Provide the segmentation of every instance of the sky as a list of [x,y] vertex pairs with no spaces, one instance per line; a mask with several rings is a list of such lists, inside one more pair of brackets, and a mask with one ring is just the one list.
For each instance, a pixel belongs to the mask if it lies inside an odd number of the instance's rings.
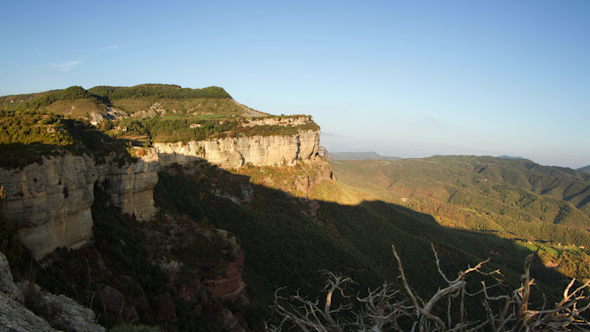
[[322,129],[321,142],[331,152],[374,151],[382,155],[410,158],[420,158],[435,155],[504,155],[525,157],[540,164],[577,168],[590,164],[590,140],[587,135],[590,119],[590,0],[557,1],[535,0],[507,1],[213,1],[43,1],[23,0],[0,2],[0,46],[0,95],[38,92],[78,85],[87,89],[98,85],[129,86],[147,83],[175,84],[191,88],[221,86],[238,102],[260,111],[275,114],[310,114]]

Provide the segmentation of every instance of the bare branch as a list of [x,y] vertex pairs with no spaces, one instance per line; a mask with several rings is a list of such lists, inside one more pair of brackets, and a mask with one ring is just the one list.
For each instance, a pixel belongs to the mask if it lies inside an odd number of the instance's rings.
[[[328,272],[323,272],[327,277],[325,302],[321,306],[319,299],[312,301],[301,296],[298,291],[287,299],[279,295],[285,288],[280,288],[275,293],[274,310],[282,319],[279,326],[266,326],[266,331],[280,332],[287,323],[305,332],[386,331],[403,331],[397,320],[403,319],[411,324],[411,331],[447,331],[458,332],[493,331],[497,332],[512,331],[590,331],[590,323],[580,315],[590,309],[590,296],[586,296],[582,293],[590,286],[590,281],[572,291],[576,280],[572,280],[563,292],[563,298],[552,309],[546,308],[546,303],[538,310],[529,309],[529,301],[534,280],[530,275],[530,267],[534,259],[534,254],[527,257],[525,261],[521,287],[506,295],[490,296],[489,291],[501,284],[501,280],[490,286],[481,280],[482,289],[473,293],[466,292],[466,276],[472,272],[486,277],[500,274],[498,270],[487,273],[480,270],[490,259],[459,272],[458,277],[451,281],[442,271],[438,255],[433,246],[438,271],[448,286],[439,289],[426,303],[413,292],[405,275],[401,260],[394,246],[392,246],[394,256],[397,261],[405,296],[386,282],[382,287],[373,290],[369,289],[367,296],[363,297],[346,295],[347,285],[354,283],[352,279]],[[487,318],[482,321],[467,321],[465,299],[482,295],[482,303],[485,309]],[[432,312],[439,302],[446,299],[446,323]],[[459,322],[453,325],[452,300],[459,297]],[[338,294],[348,302],[333,308],[333,294]],[[357,312],[352,312],[353,308],[352,299],[362,308]],[[334,314],[344,312],[350,316],[339,319]]]

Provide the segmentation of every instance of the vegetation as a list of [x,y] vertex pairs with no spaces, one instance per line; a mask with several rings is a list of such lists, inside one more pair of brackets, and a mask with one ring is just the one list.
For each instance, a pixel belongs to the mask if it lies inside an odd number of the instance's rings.
[[0,97],[0,105],[6,109],[17,110],[37,110],[59,101],[72,101],[78,99],[90,99],[97,103],[101,103],[110,106],[113,100],[129,98],[141,98],[148,97],[152,100],[156,100],[161,98],[182,99],[193,98],[232,98],[223,88],[217,87],[210,87],[199,89],[182,88],[176,85],[150,84],[145,84],[132,87],[121,87],[99,86],[86,90],[79,86],[73,86],[63,90],[54,90],[35,94],[15,95]]
[[[127,119],[116,122],[116,125],[120,127],[125,126],[127,130],[123,137],[146,137],[152,142],[182,142],[206,140],[206,139],[260,136],[294,135],[302,131],[315,130],[319,130],[319,126],[312,121],[306,124],[297,126],[263,125],[250,127],[242,125],[242,121],[238,119],[212,120],[198,120],[196,121],[192,118],[163,120],[157,116],[153,118],[144,120]],[[201,127],[193,128],[189,127],[194,123],[199,124]]]
[[[387,202],[400,202],[405,201],[404,205],[414,210],[432,215],[437,223],[447,227],[462,229],[495,235],[524,243],[530,242],[547,248],[539,253],[544,263],[571,277],[590,278],[590,274],[584,267],[590,257],[586,250],[590,244],[590,237],[587,231],[590,227],[590,210],[588,194],[590,179],[587,174],[563,168],[541,166],[528,160],[520,159],[509,160],[489,157],[438,156],[425,159],[411,159],[392,162],[387,161],[335,162],[330,163],[339,180],[357,193],[381,199]],[[565,250],[566,245],[577,250]]]
[[[101,98],[90,93],[81,87],[77,86],[73,86],[63,90],[56,90],[41,94],[36,98],[29,99],[25,97],[19,97],[23,101],[15,104],[11,103],[5,103],[8,101],[3,99],[5,108],[21,111],[26,110],[36,110],[50,105],[58,101],[66,101],[64,100],[72,101],[78,99],[91,99],[96,103],[105,102]],[[15,105],[10,108],[11,104]],[[17,95],[16,99],[20,99]]]
[[44,156],[50,156],[61,155],[67,152],[77,155],[85,154],[93,157],[97,163],[104,163],[110,155],[120,162],[133,160],[126,149],[127,144],[121,140],[117,140],[96,130],[87,122],[70,119],[59,115],[49,114],[39,111],[0,111],[0,167],[7,168],[20,168],[35,162],[42,165]]
[[199,98],[232,98],[223,88],[213,86],[201,89],[182,88],[177,85],[153,84],[144,84],[131,87],[98,86],[87,90],[91,94],[112,100],[131,98],[151,97],[156,99],[165,98],[176,99]]
[[[395,262],[387,252],[394,241],[402,259],[407,260],[406,274],[420,297],[436,293],[437,289],[444,286],[444,280],[428,265],[432,260],[431,243],[435,247],[443,263],[441,269],[448,275],[493,256],[485,268],[486,273],[500,268],[507,279],[499,291],[518,288],[522,262],[530,252],[519,250],[514,243],[491,234],[484,234],[443,227],[437,224],[433,217],[393,204],[380,201],[366,201],[359,196],[358,204],[346,205],[322,199],[322,193],[333,197],[335,192],[354,197],[356,194],[331,181],[313,188],[311,197],[317,199],[320,207],[315,219],[309,214],[310,200],[284,194],[294,180],[312,171],[301,166],[299,171],[294,167],[287,169],[249,166],[244,169],[227,172],[206,164],[197,164],[173,174],[160,173],[160,181],[155,189],[155,198],[158,205],[194,220],[202,220],[235,234],[246,256],[243,276],[247,285],[251,307],[239,309],[249,326],[255,326],[271,315],[268,306],[272,304],[275,290],[285,286],[292,290],[298,289],[301,296],[310,296],[322,287],[324,281],[320,270],[330,270],[337,274],[348,275],[362,286],[358,290],[363,297],[367,288],[375,289],[385,281],[395,288],[401,289]],[[541,260],[536,259],[531,266],[532,273],[537,276],[537,284],[549,298],[557,299],[560,292],[548,285],[560,285],[565,281],[561,275],[544,267]],[[475,300],[470,302],[473,317],[485,317],[485,310]],[[253,189],[253,199],[249,201],[243,199],[243,184]],[[531,301],[538,304],[543,302],[542,293],[536,293]],[[278,316],[271,321],[278,324]]]

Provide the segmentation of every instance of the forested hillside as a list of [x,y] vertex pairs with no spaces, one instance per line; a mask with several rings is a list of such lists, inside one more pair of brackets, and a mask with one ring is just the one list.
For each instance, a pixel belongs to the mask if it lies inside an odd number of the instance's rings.
[[491,234],[514,241],[521,246],[533,249],[540,248],[544,263],[570,276],[590,278],[587,262],[589,258],[587,250],[590,246],[590,204],[590,178],[587,174],[564,168],[542,166],[528,160],[520,159],[511,160],[490,157],[436,156],[424,159],[410,159],[395,161],[331,162],[335,174],[347,188],[384,201],[403,205],[414,210],[434,216],[437,223],[449,228],[475,231],[482,234]]

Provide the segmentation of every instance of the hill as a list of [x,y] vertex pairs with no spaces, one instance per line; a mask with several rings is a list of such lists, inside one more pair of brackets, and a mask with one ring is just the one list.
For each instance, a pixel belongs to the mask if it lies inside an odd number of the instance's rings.
[[396,157],[382,156],[374,152],[330,152],[329,155],[335,160],[366,160],[370,159],[381,160],[399,160],[402,158]]
[[502,156],[498,156],[497,158],[506,159],[526,159],[522,157],[517,157],[505,155],[500,155]]
[[578,169],[577,170],[577,171],[590,173],[590,165],[588,166],[582,167]]
[[507,159],[487,157],[451,156],[436,156],[423,159],[408,159],[397,161],[335,161],[331,163],[335,174],[343,184],[355,191],[384,201],[403,205],[411,209],[434,216],[438,224],[457,229],[462,229],[496,235],[516,242],[526,247],[542,247],[541,255],[545,263],[572,277],[590,278],[584,262],[588,257],[590,220],[590,177],[586,174],[566,168],[541,166],[525,159]]
[[129,117],[138,118],[154,117],[156,115],[174,117],[187,117],[197,119],[216,118],[268,116],[268,114],[256,111],[236,102],[222,87],[208,87],[200,89],[183,88],[176,85],[152,84],[144,84],[131,87],[122,87],[100,86],[86,90],[78,85],[62,90],[54,90],[38,93],[6,96],[0,97],[0,109],[5,111],[40,110],[79,119],[87,119],[96,124],[104,120],[110,120]]

